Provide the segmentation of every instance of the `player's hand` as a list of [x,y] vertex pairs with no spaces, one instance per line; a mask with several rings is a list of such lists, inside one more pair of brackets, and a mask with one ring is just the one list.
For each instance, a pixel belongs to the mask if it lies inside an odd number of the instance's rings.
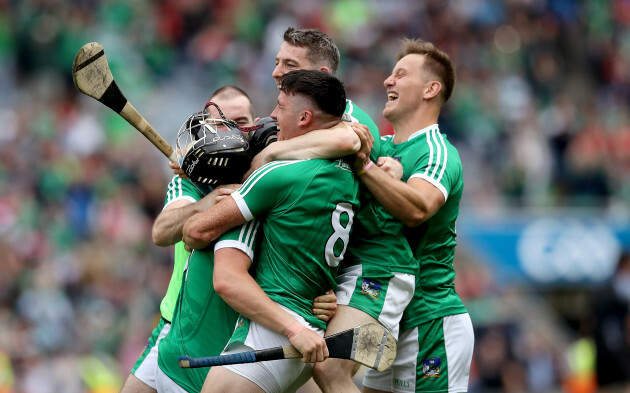
[[291,343],[302,355],[301,360],[305,363],[311,363],[324,361],[329,355],[325,340],[320,335],[305,327],[302,330],[289,339]]
[[235,191],[240,188],[241,184],[225,184],[227,185],[222,185],[214,189],[210,194],[213,195],[214,201],[215,204],[219,202],[221,200],[229,196]]
[[355,132],[359,137],[361,141],[361,148],[355,155],[354,170],[358,172],[367,165],[370,159],[370,154],[373,147],[374,139],[371,134],[368,127],[364,125],[359,123],[354,122],[350,124]]
[[179,163],[177,163],[169,162],[169,166],[173,171],[174,175],[178,175],[181,178],[188,179],[188,178],[181,167],[180,167]]
[[199,220],[200,213],[198,213],[189,218],[184,225],[182,229],[182,240],[185,244],[185,249],[190,252],[194,249],[203,249],[208,246],[211,242],[206,242],[194,236],[197,232],[194,228]]
[[334,316],[336,312],[337,306],[337,298],[334,292],[330,289],[323,295],[319,296],[314,299],[313,306],[313,314],[319,319],[325,322],[329,322]]
[[229,196],[241,186],[240,184],[224,184],[226,185],[221,185],[214,189],[207,195],[205,196],[197,202],[200,210],[205,211],[209,209],[221,200]]
[[377,162],[377,166],[379,167],[391,177],[396,180],[401,180],[403,175],[403,167],[399,161],[391,157],[387,156],[388,157],[379,157]]

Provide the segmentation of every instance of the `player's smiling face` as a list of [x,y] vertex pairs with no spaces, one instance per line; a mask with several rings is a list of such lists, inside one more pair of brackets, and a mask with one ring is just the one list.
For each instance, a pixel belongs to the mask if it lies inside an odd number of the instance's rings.
[[291,97],[287,96],[283,91],[280,91],[276,108],[274,110],[270,116],[277,121],[277,124],[279,131],[277,135],[279,141],[289,139],[296,127],[296,118]]
[[308,49],[304,47],[295,46],[285,42],[283,42],[276,56],[275,61],[276,66],[272,73],[272,76],[276,82],[279,89],[280,87],[282,78],[287,72],[304,69],[316,69],[312,63],[307,59]]
[[410,54],[398,61],[391,74],[384,82],[387,95],[387,102],[383,111],[383,116],[391,122],[410,112],[415,110],[423,100],[423,93],[429,81],[427,74],[423,69],[425,59],[423,55],[414,54]]

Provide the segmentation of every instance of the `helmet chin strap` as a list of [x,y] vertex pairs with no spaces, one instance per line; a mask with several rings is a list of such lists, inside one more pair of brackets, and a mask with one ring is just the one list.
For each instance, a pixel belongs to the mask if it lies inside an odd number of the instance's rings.
[[231,119],[227,119],[217,104],[211,101],[209,101],[205,104],[203,112],[207,114],[209,114],[208,110],[207,112],[208,107],[212,106],[216,108],[221,118],[224,122],[224,123],[228,123],[232,126],[238,128],[238,124],[233,120]]

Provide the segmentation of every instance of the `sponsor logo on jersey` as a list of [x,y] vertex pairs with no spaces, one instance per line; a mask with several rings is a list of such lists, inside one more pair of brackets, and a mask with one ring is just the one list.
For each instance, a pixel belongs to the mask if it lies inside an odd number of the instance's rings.
[[239,315],[237,322],[237,326],[239,327],[243,327],[244,323],[244,317],[241,315]]
[[423,374],[423,378],[436,378],[440,376],[441,370],[441,360],[438,356],[438,358],[433,358],[427,359],[422,361]]
[[378,283],[364,278],[362,282],[361,290],[362,290],[361,294],[367,295],[371,297],[376,300],[380,297],[381,287],[382,286]]

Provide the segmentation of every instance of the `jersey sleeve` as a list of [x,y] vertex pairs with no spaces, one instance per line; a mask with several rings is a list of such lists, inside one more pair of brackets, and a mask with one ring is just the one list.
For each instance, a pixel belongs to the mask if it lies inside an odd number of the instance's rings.
[[303,177],[299,169],[300,165],[303,161],[298,160],[294,161],[274,161],[263,166],[253,173],[238,190],[231,194],[243,216],[248,221],[270,210],[288,197],[290,193],[296,189],[295,185],[301,182]]
[[214,250],[215,252],[220,249],[225,248],[235,248],[240,250],[246,254],[253,261],[254,257],[256,241],[261,220],[259,219],[255,219],[240,226],[236,227],[222,235],[215,245]]
[[176,175],[171,180],[168,185],[167,191],[164,204],[164,208],[173,203],[180,200],[187,200],[194,203],[203,198],[205,196],[194,185],[190,179],[183,179]]
[[374,144],[370,155],[370,157],[375,163],[381,155],[380,142],[380,133],[376,124],[366,112],[365,112],[351,100],[347,100],[346,110],[344,114],[344,120],[360,123],[368,127],[374,139]]
[[456,185],[461,176],[462,171],[461,162],[458,153],[438,130],[432,130],[426,133],[426,142],[429,148],[427,153],[421,155],[415,163],[412,173],[408,179],[419,178],[426,180],[440,190],[444,196],[446,201],[450,193]]

